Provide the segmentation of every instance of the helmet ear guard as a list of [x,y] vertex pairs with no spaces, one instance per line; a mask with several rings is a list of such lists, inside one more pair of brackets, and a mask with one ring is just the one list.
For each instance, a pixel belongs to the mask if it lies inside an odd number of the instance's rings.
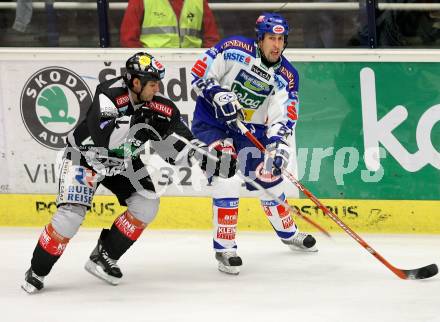
[[287,21],[284,17],[279,14],[275,13],[263,12],[256,20],[255,30],[257,39],[257,41],[263,40],[266,33],[280,34],[284,35],[285,48],[286,47],[289,30],[290,29]]

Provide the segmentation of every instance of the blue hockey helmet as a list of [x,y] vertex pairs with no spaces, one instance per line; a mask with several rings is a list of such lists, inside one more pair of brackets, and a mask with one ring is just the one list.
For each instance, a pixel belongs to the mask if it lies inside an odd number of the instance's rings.
[[284,35],[285,42],[287,43],[287,39],[289,31],[289,27],[287,21],[284,17],[279,14],[275,13],[263,12],[257,19],[255,29],[258,41],[263,39],[266,32],[267,33],[280,34]]

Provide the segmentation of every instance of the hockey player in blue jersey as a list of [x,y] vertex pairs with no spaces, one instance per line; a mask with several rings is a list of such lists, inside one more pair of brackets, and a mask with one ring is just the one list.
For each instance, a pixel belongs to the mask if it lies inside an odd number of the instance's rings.
[[[299,104],[298,96],[299,80],[297,71],[282,54],[287,44],[289,29],[288,23],[281,15],[273,13],[261,13],[256,22],[256,40],[238,36],[226,38],[205,52],[195,63],[191,71],[193,78],[192,85],[198,95],[192,125],[192,132],[199,139],[214,149],[235,154],[239,160],[241,172],[261,185],[282,200],[286,199],[281,183],[283,179],[281,174],[288,164],[292,131],[296,124]],[[212,178],[213,190],[213,218],[214,230],[213,245],[220,272],[237,275],[243,260],[238,256],[235,238],[238,214],[239,190],[242,183],[238,175],[231,178]],[[312,252],[317,251],[315,238],[310,234],[299,231],[289,212],[282,204],[262,194],[259,200],[267,217],[281,241],[292,249]],[[272,157],[263,156],[237,128],[237,119],[242,121],[245,125],[266,147]],[[248,190],[253,190],[252,186],[247,184]]]

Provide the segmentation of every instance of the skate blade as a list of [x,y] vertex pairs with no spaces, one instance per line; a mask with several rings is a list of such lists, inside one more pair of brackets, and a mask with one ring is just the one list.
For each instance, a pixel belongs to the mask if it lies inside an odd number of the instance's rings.
[[309,248],[301,247],[293,245],[288,245],[288,246],[292,251],[299,252],[318,252],[318,249],[314,246],[313,246]]
[[29,294],[34,294],[39,292],[39,291],[36,287],[31,284],[27,282],[25,282],[25,283],[21,285],[21,288],[26,292]]
[[218,265],[218,270],[224,273],[231,275],[237,275],[240,273],[240,269],[239,266],[227,266],[219,262]]
[[84,267],[86,271],[104,281],[112,285],[118,285],[120,281],[120,278],[115,277],[111,276],[104,272],[104,270],[98,265],[92,261],[88,260]]

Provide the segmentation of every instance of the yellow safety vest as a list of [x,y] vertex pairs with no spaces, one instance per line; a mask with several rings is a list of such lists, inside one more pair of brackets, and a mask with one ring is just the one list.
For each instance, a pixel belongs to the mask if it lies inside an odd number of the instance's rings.
[[200,48],[202,44],[203,0],[185,0],[183,6],[180,17],[179,23],[173,9],[168,0],[144,0],[144,16],[140,40],[144,47],[151,48],[177,48],[181,47],[188,48]]

